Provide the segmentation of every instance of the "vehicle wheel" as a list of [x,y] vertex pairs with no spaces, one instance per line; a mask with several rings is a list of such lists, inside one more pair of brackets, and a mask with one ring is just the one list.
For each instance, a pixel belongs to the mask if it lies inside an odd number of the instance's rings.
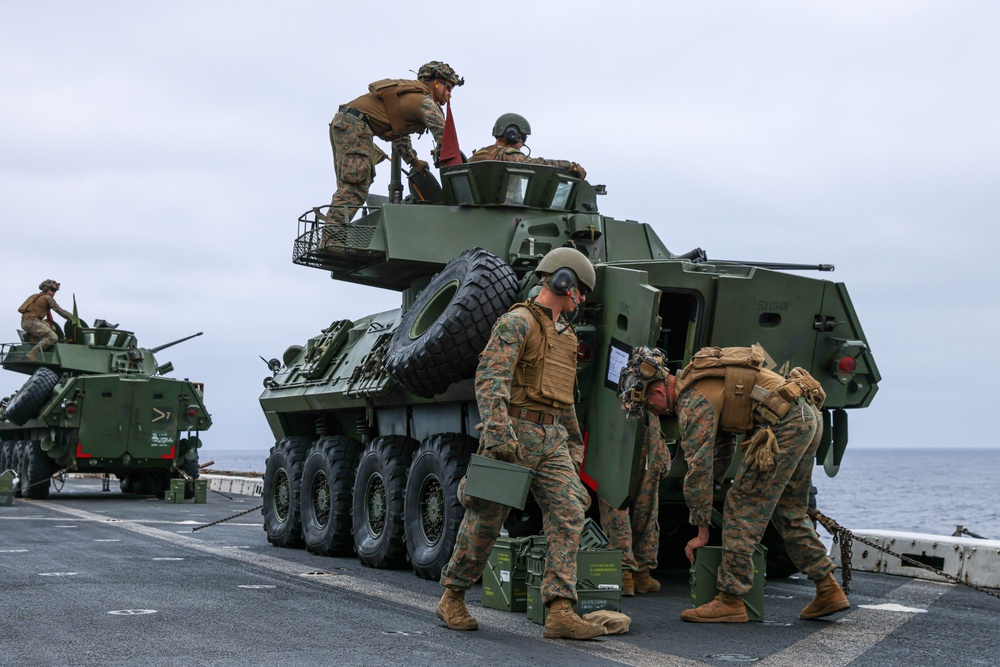
[[54,388],[58,382],[59,376],[51,370],[45,367],[36,369],[18,392],[8,402],[4,415],[5,419],[19,426],[23,426],[26,422],[38,416],[39,412],[48,400]]
[[364,448],[360,442],[345,436],[331,436],[322,438],[310,447],[303,466],[300,500],[300,513],[303,538],[308,551],[319,555],[351,555],[354,546],[352,526],[353,498],[358,459]]
[[13,447],[15,443],[12,441],[4,441],[0,443],[0,472],[2,472],[12,468]]
[[450,433],[434,435],[423,441],[414,455],[407,477],[405,496],[405,509],[406,545],[411,565],[416,574],[424,579],[438,580],[451,555],[464,511],[457,497],[459,483],[464,475],[471,455],[477,451],[478,441],[466,435]]
[[505,521],[504,526],[508,532],[509,537],[516,538],[531,536],[541,534],[543,527],[542,510],[530,492],[527,501],[523,509],[512,508]]
[[309,438],[294,436],[282,439],[271,448],[266,464],[262,496],[264,525],[268,541],[275,546],[286,547],[297,547],[302,545],[302,537],[300,517],[300,489],[303,463],[309,444]]
[[444,391],[454,382],[471,376],[475,370],[479,355],[488,341],[494,321],[515,303],[518,290],[518,279],[512,268],[492,253],[480,248],[472,248],[447,264],[417,296],[413,304],[405,313],[388,346],[384,365],[394,380],[414,394],[428,398]]
[[120,489],[122,493],[131,494],[135,492],[135,488],[134,479],[132,475],[126,475],[119,479],[119,483]]
[[25,447],[28,443],[25,441],[16,441],[12,449],[11,468],[18,472],[18,482],[14,485],[13,492],[14,497],[18,498],[22,497],[22,490],[25,486],[23,483],[24,479],[23,475],[22,464],[23,452]]
[[[784,579],[800,572],[787,553],[783,539],[773,524],[769,522],[760,543],[767,548],[766,577],[770,579]],[[812,485],[809,497],[809,509],[816,509],[816,487]]]
[[406,561],[405,529],[403,517],[405,500],[406,476],[417,442],[404,436],[383,436],[372,441],[365,450],[359,463],[354,487],[353,514],[354,543],[359,560],[366,566],[377,568],[391,568],[404,566]]
[[21,487],[22,497],[33,499],[43,499],[49,496],[51,482],[50,478],[53,470],[52,460],[41,448],[40,441],[30,441],[24,444],[21,461]]

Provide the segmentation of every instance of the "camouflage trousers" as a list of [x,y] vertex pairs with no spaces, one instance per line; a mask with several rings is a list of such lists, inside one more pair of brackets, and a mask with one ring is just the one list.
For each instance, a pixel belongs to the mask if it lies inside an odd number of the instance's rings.
[[[546,605],[558,598],[566,598],[576,602],[577,554],[586,511],[590,501],[566,446],[567,434],[565,428],[559,424],[543,426],[522,420],[513,419],[520,448],[517,463],[535,470],[530,490],[542,510],[544,532],[547,538],[548,546],[541,588],[543,601]],[[460,526],[451,559],[442,572],[441,585],[465,591],[479,579],[510,508],[464,495],[465,478],[458,490],[459,499],[467,510]]]
[[336,223],[345,224],[354,216],[360,206],[364,204],[375,175],[374,165],[372,160],[373,136],[372,131],[366,123],[356,116],[340,111],[335,115],[330,124],[330,136],[337,182],[337,189],[332,198],[329,217]]
[[609,540],[608,549],[620,549],[622,553],[622,563],[624,568],[639,572],[655,570],[658,564],[657,558],[659,545],[660,528],[658,521],[658,494],[661,474],[659,470],[646,466],[643,472],[634,498],[629,508],[625,510],[614,509],[604,498],[599,498],[599,504],[602,528]]
[[36,338],[37,342],[34,348],[36,350],[45,350],[51,347],[58,342],[58,336],[47,322],[34,317],[22,318],[21,325],[22,330]]
[[833,571],[834,567],[807,514],[814,460],[822,432],[822,423],[817,410],[800,399],[781,422],[773,428],[781,452],[771,470],[750,469],[745,462],[741,463],[732,487],[725,500],[723,536],[723,561],[718,573],[718,590],[742,597],[752,587],[753,575],[752,553],[755,545],[761,538],[770,519],[783,538],[786,550],[793,563],[812,580],[817,581]]

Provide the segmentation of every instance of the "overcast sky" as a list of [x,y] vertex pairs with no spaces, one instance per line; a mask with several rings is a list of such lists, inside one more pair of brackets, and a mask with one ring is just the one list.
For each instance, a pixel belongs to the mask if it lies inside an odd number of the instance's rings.
[[[398,293],[336,283],[324,272],[290,263],[298,215],[329,200],[335,185],[327,128],[337,106],[362,94],[373,79],[409,77],[426,60],[446,60],[467,80],[451,103],[465,153],[487,144],[495,117],[512,110],[530,119],[533,155],[576,160],[610,193],[599,201],[603,214],[650,223],[676,254],[701,246],[714,258],[836,264],[835,274],[811,274],[846,283],[884,379],[870,409],[851,412],[850,443],[857,447],[998,447],[993,422],[1000,365],[1000,297],[995,287],[1000,209],[1000,10],[994,2],[955,1],[698,2],[312,2],[7,2],[0,3],[0,216],[3,226],[0,301],[7,310],[0,340],[15,341],[19,305],[45,277],[61,281],[60,304],[69,309],[75,292],[83,319],[105,318],[133,331],[147,348],[201,330],[206,335],[160,354],[181,376],[204,382],[214,425],[204,438],[203,461],[216,449],[268,448],[273,442],[258,403],[266,368],[257,356],[278,357],[290,344],[301,344],[332,321],[399,307]],[[17,390],[25,376],[0,371],[0,396]],[[388,169],[383,168],[372,192],[385,194]],[[415,144],[425,160],[433,144],[426,136]]]

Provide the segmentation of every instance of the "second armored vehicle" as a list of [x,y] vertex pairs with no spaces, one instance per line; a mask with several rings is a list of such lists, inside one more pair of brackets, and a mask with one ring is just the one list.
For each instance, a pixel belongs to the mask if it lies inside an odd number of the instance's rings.
[[164,376],[173,369],[172,363],[158,364],[153,354],[190,337],[150,349],[139,348],[133,333],[98,319],[93,327],[67,322],[66,336],[48,350],[38,353],[38,362],[27,359],[32,345],[21,332],[22,342],[0,345],[0,363],[4,369],[31,375],[18,392],[0,401],[0,470],[12,468],[19,472],[19,482],[14,494],[36,499],[48,497],[53,479],[68,471],[117,475],[122,492],[162,495],[173,477],[188,479],[186,495],[194,495],[193,481],[198,475],[199,434],[212,424],[203,401],[202,385]]

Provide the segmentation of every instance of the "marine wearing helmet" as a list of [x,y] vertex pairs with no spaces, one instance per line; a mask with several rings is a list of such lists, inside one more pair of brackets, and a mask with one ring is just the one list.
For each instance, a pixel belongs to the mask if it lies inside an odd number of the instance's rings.
[[27,356],[27,361],[40,361],[38,354],[51,347],[59,340],[51,314],[52,310],[67,320],[71,320],[73,315],[59,306],[53,296],[61,287],[60,283],[51,279],[46,279],[40,283],[39,288],[40,292],[29,296],[18,310],[22,317],[21,322],[21,328],[28,336],[37,341],[36,345],[30,350]]
[[[583,457],[583,442],[574,406],[577,363],[577,338],[571,326],[555,327],[564,312],[573,310],[596,285],[596,273],[586,256],[572,248],[556,248],[543,257],[535,271],[543,276],[543,288],[537,296],[513,307],[496,321],[485,349],[480,354],[475,383],[477,405],[482,419],[479,451],[489,457],[534,469],[530,490],[542,508],[549,550],[541,585],[542,601],[549,610],[543,632],[544,638],[588,639],[604,634],[603,627],[580,618],[571,608],[576,597],[577,552],[589,497],[580,480],[579,472]],[[446,589],[435,612],[451,630],[476,630],[479,624],[465,605],[465,591],[480,578],[509,508],[466,496],[466,515],[460,526],[450,561],[442,571],[441,582]]]
[[[385,79],[371,83],[367,93],[341,106],[330,124],[330,138],[333,151],[337,189],[331,200],[328,224],[343,224],[350,220],[365,201],[375,176],[375,167],[386,155],[372,143],[374,136],[393,143],[401,158],[417,172],[428,170],[428,162],[419,158],[412,146],[410,135],[429,131],[435,143],[434,155],[438,155],[443,139],[445,119],[441,106],[449,104],[453,87],[464,85],[464,81],[447,62],[431,61],[421,66],[417,72],[417,80]],[[378,159],[373,159],[373,153],[381,154]]]
[[531,133],[531,128],[527,119],[517,113],[503,113],[495,122],[492,133],[495,138],[495,144],[478,150],[470,157],[470,162],[491,160],[546,165],[561,168],[583,180],[586,176],[586,170],[577,163],[564,160],[552,160],[540,158],[533,158],[521,152],[521,148],[526,144],[527,138]]

